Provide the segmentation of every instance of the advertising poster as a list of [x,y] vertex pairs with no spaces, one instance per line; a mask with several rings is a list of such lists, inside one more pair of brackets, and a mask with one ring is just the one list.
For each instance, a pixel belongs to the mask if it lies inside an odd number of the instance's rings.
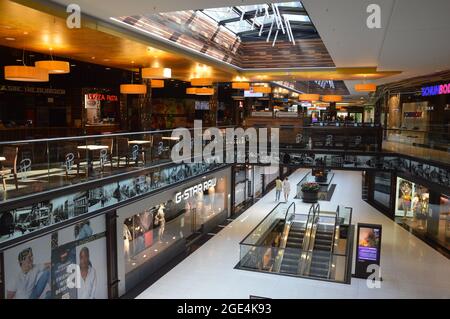
[[377,261],[378,253],[378,248],[380,244],[380,235],[381,229],[361,227],[360,229],[358,241],[358,256],[359,260]]
[[358,223],[357,230],[357,247],[355,264],[355,277],[360,278],[366,278],[373,273],[374,268],[376,272],[377,267],[375,266],[380,266],[381,246],[382,226],[377,224],[368,224]]
[[105,216],[99,216],[88,220],[83,221],[54,233],[28,242],[4,251],[5,295],[8,299],[108,299],[106,242],[105,231]]
[[48,235],[12,248],[4,252],[4,266],[5,290],[5,295],[7,299],[50,299],[52,294],[51,287],[51,236]]

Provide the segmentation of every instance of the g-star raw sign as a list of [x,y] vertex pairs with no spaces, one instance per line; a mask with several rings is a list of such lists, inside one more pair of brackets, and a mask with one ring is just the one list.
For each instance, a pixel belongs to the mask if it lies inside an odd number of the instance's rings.
[[445,84],[432,86],[422,87],[421,92],[422,92],[422,96],[434,96],[439,95],[450,94],[450,83]]
[[191,187],[181,192],[176,193],[175,197],[175,201],[178,205],[182,200],[186,200],[193,197],[195,194],[204,192],[205,191],[210,189],[211,188],[216,186],[217,178],[213,178],[209,180]]

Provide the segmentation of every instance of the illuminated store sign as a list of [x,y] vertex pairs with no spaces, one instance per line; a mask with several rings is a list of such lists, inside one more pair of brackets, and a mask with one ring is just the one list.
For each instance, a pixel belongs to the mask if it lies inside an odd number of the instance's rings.
[[87,95],[87,99],[91,100],[100,101],[118,101],[118,97],[115,95],[110,95],[104,94],[94,93],[92,94],[85,94]]
[[175,201],[178,205],[182,200],[186,200],[190,198],[194,197],[195,194],[204,192],[205,191],[210,189],[211,188],[216,186],[217,180],[216,178],[213,178],[209,180],[186,189],[182,192],[178,192],[175,196]]
[[422,96],[433,96],[446,94],[450,94],[450,83],[445,84],[432,86],[422,87],[421,92],[422,90]]
[[405,112],[404,115],[405,118],[421,118],[423,113],[421,112]]

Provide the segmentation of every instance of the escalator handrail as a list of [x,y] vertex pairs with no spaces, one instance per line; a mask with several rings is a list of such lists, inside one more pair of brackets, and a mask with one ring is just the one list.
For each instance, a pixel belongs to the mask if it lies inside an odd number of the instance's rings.
[[288,207],[286,211],[285,218],[285,224],[288,220],[287,219],[289,211],[292,206],[294,206],[294,212],[293,216],[295,216],[296,208],[295,202],[292,202]]

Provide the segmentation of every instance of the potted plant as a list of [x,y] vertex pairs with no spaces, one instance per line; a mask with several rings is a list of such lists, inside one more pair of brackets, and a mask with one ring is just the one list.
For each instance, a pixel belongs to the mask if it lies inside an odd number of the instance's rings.
[[304,183],[301,185],[301,189],[303,196],[302,195],[303,202],[308,203],[316,203],[318,200],[318,193],[320,189],[320,185],[318,183],[312,182],[306,182],[308,183]]

